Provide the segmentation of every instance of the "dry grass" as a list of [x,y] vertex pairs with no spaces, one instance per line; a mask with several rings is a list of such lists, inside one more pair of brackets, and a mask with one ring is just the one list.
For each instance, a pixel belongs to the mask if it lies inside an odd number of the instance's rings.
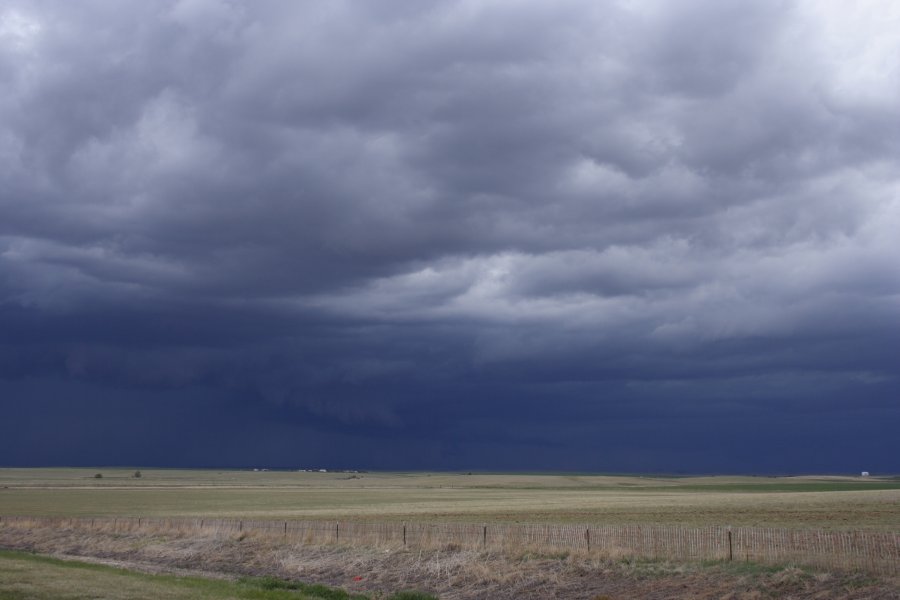
[[376,596],[407,587],[435,592],[444,600],[468,598],[536,598],[561,597],[585,600],[607,595],[612,598],[661,598],[682,597],[705,598],[813,597],[820,598],[897,598],[900,591],[897,580],[849,574],[815,572],[793,567],[765,567],[752,564],[723,565],[674,564],[663,561],[643,561],[576,552],[543,553],[531,550],[511,553],[443,548],[412,550],[334,546],[309,546],[256,535],[219,533],[199,536],[178,531],[151,536],[137,532],[97,532],[35,527],[19,529],[0,524],[0,545],[48,553],[97,556],[123,564],[162,565],[167,568],[198,569],[249,575],[270,575],[323,583]]
[[587,522],[653,524],[757,526],[900,531],[900,481],[850,478],[772,478],[748,477],[662,478],[612,476],[391,473],[340,474],[232,471],[143,470],[141,479],[132,478],[133,470],[103,470],[103,479],[92,478],[97,469],[0,469],[0,514],[225,517],[271,519],[351,519],[384,521],[541,522],[564,523]]
[[197,541],[229,535],[253,535],[279,541],[283,544],[324,545],[345,544],[392,550],[411,548],[460,551],[476,550],[547,556],[554,553],[564,556],[579,552],[619,558],[628,557],[690,561],[735,559],[773,564],[794,563],[825,568],[838,568],[885,574],[900,574],[900,534],[884,532],[839,532],[761,528],[681,527],[618,525],[528,525],[502,524],[480,525],[467,524],[379,523],[316,521],[254,521],[189,519],[11,517],[2,521],[12,528],[24,531],[53,528],[62,531],[80,532],[88,535],[137,533],[149,544],[156,535],[182,535]]
[[[455,522],[463,529],[466,523],[587,523],[704,526],[715,525],[837,529],[900,532],[900,481],[850,478],[658,478],[614,476],[391,473],[339,474],[231,471],[142,470],[141,479],[132,478],[133,470],[102,469],[103,479],[92,478],[97,469],[0,469],[0,515],[135,516],[300,520],[315,519],[424,523]],[[318,537],[301,538],[176,527],[138,530],[99,527],[91,531],[44,526],[37,522],[21,528],[0,521],[0,546],[99,558],[150,569],[178,569],[299,578],[377,594],[409,587],[439,592],[442,598],[667,598],[676,597],[713,598],[805,597],[830,598],[900,598],[897,579],[738,563],[710,565],[634,559],[624,547],[589,552],[517,544],[501,549],[481,549],[433,540],[416,550],[373,539],[369,547],[311,545]]]

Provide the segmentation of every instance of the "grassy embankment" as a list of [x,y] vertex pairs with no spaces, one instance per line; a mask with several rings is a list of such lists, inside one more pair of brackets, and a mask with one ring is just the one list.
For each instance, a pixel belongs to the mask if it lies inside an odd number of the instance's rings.
[[[74,600],[86,598],[103,598],[107,600],[147,600],[163,598],[174,600],[367,600],[366,596],[324,586],[285,581],[272,578],[244,578],[233,580],[149,574],[108,566],[0,550],[0,600]],[[433,596],[412,592],[399,592],[388,600],[430,600]]]

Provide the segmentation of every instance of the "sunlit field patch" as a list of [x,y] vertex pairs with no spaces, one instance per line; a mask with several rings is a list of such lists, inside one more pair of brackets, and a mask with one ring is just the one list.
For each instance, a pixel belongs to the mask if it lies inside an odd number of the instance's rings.
[[642,477],[579,475],[428,473],[334,473],[170,470],[143,470],[140,478],[134,477],[134,469],[0,469],[0,515],[228,517],[279,519],[338,519],[492,522],[578,522],[667,524],[694,526],[717,525],[900,531],[900,481],[895,479],[840,477]]

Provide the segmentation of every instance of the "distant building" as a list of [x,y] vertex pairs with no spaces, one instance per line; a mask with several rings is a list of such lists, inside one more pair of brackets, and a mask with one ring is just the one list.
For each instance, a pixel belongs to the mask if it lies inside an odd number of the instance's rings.
[[861,474],[862,477],[867,477],[871,474],[867,471],[862,471]]

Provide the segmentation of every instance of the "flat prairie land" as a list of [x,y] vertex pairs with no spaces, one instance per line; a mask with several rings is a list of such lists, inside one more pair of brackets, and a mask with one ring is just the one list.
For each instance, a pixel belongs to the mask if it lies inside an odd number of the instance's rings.
[[173,470],[141,469],[141,478],[134,478],[135,469],[0,469],[0,515],[65,516],[125,516],[289,519],[330,519],[384,521],[429,521],[671,524],[689,526],[718,525],[900,531],[900,482],[899,478],[815,476],[789,477],[666,477],[572,474],[367,473],[215,470]]
[[[677,563],[573,552],[541,554],[532,550],[511,553],[471,550],[416,550],[289,544],[270,536],[217,535],[190,533],[103,532],[39,526],[25,530],[0,523],[0,545],[24,552],[0,551],[0,600],[86,599],[135,600],[194,598],[252,598],[256,600],[354,599],[361,595],[374,599],[390,600],[397,590],[421,590],[445,600],[483,599],[506,600],[565,598],[573,600],[671,598],[755,600],[762,598],[816,598],[820,600],[852,600],[897,599],[900,582],[895,578],[876,577],[865,573],[830,572],[785,565],[764,565],[746,562]],[[273,576],[300,592],[265,585]],[[404,600],[428,600],[426,595],[406,595]],[[30,553],[66,557],[65,562]],[[306,584],[300,582],[317,582],[330,587]],[[158,577],[164,572],[176,577]]]

